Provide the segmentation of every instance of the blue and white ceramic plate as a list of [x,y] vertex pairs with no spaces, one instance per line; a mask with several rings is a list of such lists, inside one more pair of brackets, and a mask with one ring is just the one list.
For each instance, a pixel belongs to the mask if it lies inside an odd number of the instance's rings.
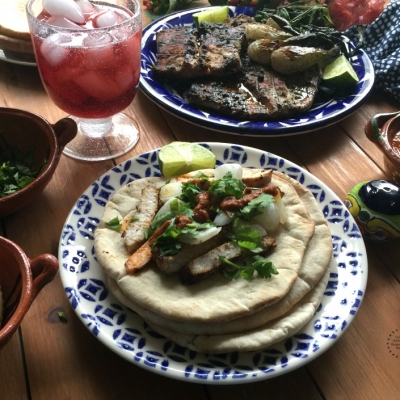
[[311,321],[295,335],[264,350],[242,353],[238,352],[215,355],[199,353],[177,345],[154,332],[139,316],[116,300],[107,288],[107,278],[95,258],[93,235],[108,200],[115,191],[131,181],[150,176],[160,176],[156,150],[140,155],[117,166],[96,180],[80,197],[72,209],[64,225],[60,240],[59,254],[61,279],[67,296],[78,317],[97,339],[123,358],[148,370],[168,377],[200,383],[220,384],[246,383],[275,377],[305,365],[320,355],[334,344],[353,320],[363,298],[367,281],[367,262],[365,246],[359,230],[353,218],[343,203],[330,189],[307,171],[280,157],[260,150],[231,144],[211,143],[205,145],[217,156],[217,164],[235,162],[247,167],[264,168],[278,170],[296,179],[310,190],[318,201],[331,229],[334,255],[338,264],[330,272],[329,281],[320,306]]
[[[183,119],[200,126],[227,133],[251,136],[283,136],[304,133],[330,125],[348,116],[358,109],[366,100],[371,91],[374,81],[374,71],[372,63],[364,51],[360,51],[351,60],[354,68],[359,78],[359,82],[355,87],[352,93],[343,97],[331,98],[327,100],[318,95],[311,109],[299,118],[288,119],[279,121],[253,121],[239,120],[195,108],[175,92],[170,91],[153,78],[152,68],[157,58],[156,32],[178,26],[189,25],[193,23],[192,14],[205,8],[198,8],[174,13],[155,21],[143,29],[140,86],[144,93],[158,105],[167,111]],[[236,7],[230,6],[230,15],[244,14],[253,16],[257,10],[252,7]]]

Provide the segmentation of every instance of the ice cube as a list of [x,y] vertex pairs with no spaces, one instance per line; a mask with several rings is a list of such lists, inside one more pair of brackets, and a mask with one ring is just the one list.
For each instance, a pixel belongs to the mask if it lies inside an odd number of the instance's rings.
[[98,71],[87,71],[75,77],[75,81],[85,92],[94,97],[100,100],[110,100],[123,94],[123,91],[121,90],[113,79],[105,74],[103,74]]
[[40,51],[47,62],[52,66],[56,66],[60,63],[67,57],[68,51],[64,45],[69,40],[65,36],[59,33],[57,33],[50,36],[44,40],[40,47]]
[[61,16],[66,18],[74,22],[82,25],[85,21],[84,15],[81,9],[74,0],[43,0],[43,8],[52,16]]
[[[115,60],[113,48],[110,44],[112,38],[108,35],[99,35],[95,38],[92,37],[84,39],[83,45],[85,48],[84,56],[82,58],[81,62],[85,69],[101,69],[114,68],[115,64]],[[93,33],[94,31],[90,31]]]
[[93,19],[93,26],[96,28],[104,28],[116,25],[119,21],[119,17],[118,16],[114,11],[110,10],[95,16]]
[[86,47],[92,47],[103,46],[109,44],[111,44],[113,40],[112,36],[106,32],[98,31],[100,32],[92,31],[91,31],[89,35],[83,40],[83,46]]
[[95,10],[91,3],[87,0],[77,0],[76,3],[85,15],[86,14],[90,14],[94,12]]
[[75,23],[64,17],[60,16],[52,16],[47,20],[47,24],[59,27],[71,29],[80,30],[84,29],[83,27]]

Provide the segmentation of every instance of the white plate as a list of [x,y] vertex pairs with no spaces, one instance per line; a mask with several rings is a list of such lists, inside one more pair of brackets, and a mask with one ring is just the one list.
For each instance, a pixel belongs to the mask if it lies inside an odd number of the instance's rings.
[[31,61],[28,61],[15,55],[6,54],[3,50],[0,49],[0,60],[15,64],[29,66],[36,66],[36,63]]
[[[362,49],[350,60],[359,78],[359,82],[350,93],[332,98],[324,98],[320,95],[317,96],[312,107],[300,117],[276,121],[261,121],[239,120],[218,114],[213,111],[203,110],[191,105],[176,93],[170,91],[153,78],[152,70],[157,58],[156,32],[178,26],[189,26],[193,24],[193,14],[205,8],[197,8],[173,13],[154,21],[143,30],[140,86],[144,93],[158,105],[174,115],[197,125],[225,133],[252,136],[270,137],[302,134],[313,130],[322,128],[337,122],[348,116],[358,109],[368,98],[374,83],[374,68],[367,54]],[[241,14],[252,16],[256,13],[257,9],[253,7],[238,7],[230,6],[230,16]],[[347,48],[353,48],[351,43],[347,41]]]
[[353,320],[363,298],[367,281],[367,258],[363,239],[354,220],[341,200],[324,184],[304,169],[276,155],[244,146],[216,143],[203,144],[216,154],[218,164],[231,162],[240,163],[244,166],[278,170],[296,179],[313,192],[328,222],[332,234],[334,255],[338,265],[331,271],[329,281],[320,306],[311,321],[294,336],[265,350],[242,353],[237,352],[217,355],[210,355],[196,352],[177,345],[156,333],[136,314],[118,302],[108,290],[106,277],[96,260],[93,247],[93,234],[108,200],[116,190],[133,180],[153,176],[160,176],[156,150],[140,155],[117,166],[96,180],[81,196],[72,209],[64,225],[60,240],[59,253],[61,279],[66,293],[76,314],[97,339],[123,358],[150,371],[173,378],[199,383],[220,384],[246,383],[274,377],[286,373],[304,365],[320,355],[336,342]]

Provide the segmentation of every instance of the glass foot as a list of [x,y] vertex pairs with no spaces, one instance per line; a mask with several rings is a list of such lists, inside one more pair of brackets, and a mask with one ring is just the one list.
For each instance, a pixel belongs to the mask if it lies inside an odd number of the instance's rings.
[[135,121],[124,113],[119,113],[109,118],[101,119],[83,119],[72,116],[68,116],[77,122],[78,132],[75,138],[65,146],[63,153],[73,158],[88,161],[97,161],[111,159],[126,153],[133,148],[139,139],[139,131]]

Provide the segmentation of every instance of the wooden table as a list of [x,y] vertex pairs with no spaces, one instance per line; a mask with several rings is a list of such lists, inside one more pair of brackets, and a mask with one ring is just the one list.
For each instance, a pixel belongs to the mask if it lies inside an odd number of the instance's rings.
[[[220,386],[196,384],[175,380],[151,373],[119,357],[96,339],[76,316],[64,292],[59,276],[44,288],[32,305],[18,332],[0,354],[0,398],[6,400],[30,399],[34,400],[151,399],[276,399],[383,399],[387,400],[400,398],[400,253],[398,240],[383,244],[366,243],[369,267],[368,285],[365,297],[354,321],[334,346],[306,366],[276,378],[244,385]],[[193,125],[163,111],[140,92],[126,112],[137,120],[141,131],[141,138],[136,148],[116,160],[90,163],[78,161],[63,155],[53,179],[39,199],[22,211],[1,219],[0,233],[19,244],[31,259],[42,253],[58,254],[59,237],[66,217],[80,195],[94,180],[118,163],[141,153],[164,145],[174,140],[236,143],[262,149],[279,155],[305,168],[325,183],[343,200],[348,190],[361,181],[385,178],[382,153],[364,136],[364,125],[375,113],[398,111],[400,105],[382,93],[374,92],[366,103],[351,116],[329,127],[305,134],[280,138],[255,138],[218,133]],[[53,123],[64,117],[64,113],[56,107],[45,93],[36,68],[0,62],[0,105],[25,109],[39,114]],[[67,323],[59,319],[58,311],[63,311],[67,316]]]

